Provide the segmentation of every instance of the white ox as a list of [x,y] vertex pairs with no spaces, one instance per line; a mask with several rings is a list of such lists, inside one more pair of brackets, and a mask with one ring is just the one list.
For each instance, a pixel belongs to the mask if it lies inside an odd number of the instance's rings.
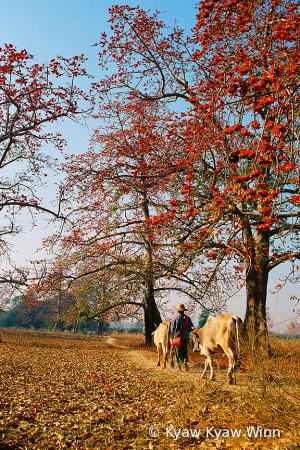
[[214,373],[212,363],[212,354],[225,352],[229,360],[229,366],[227,374],[229,383],[232,383],[235,370],[237,362],[240,356],[240,350],[239,339],[244,327],[242,320],[238,317],[230,313],[221,314],[216,317],[208,317],[206,324],[201,328],[194,328],[190,335],[193,341],[194,346],[193,351],[200,351],[202,355],[206,356],[205,366],[202,375],[203,378],[209,365],[211,369],[210,379],[214,379]]
[[157,366],[160,366],[160,357],[162,352],[164,364],[163,368],[165,369],[168,356],[169,353],[171,357],[171,367],[174,367],[173,357],[173,353],[171,348],[171,344],[173,339],[173,334],[170,330],[170,322],[165,322],[160,324],[157,328],[152,334],[154,337],[154,344],[156,345],[158,354],[158,359]]

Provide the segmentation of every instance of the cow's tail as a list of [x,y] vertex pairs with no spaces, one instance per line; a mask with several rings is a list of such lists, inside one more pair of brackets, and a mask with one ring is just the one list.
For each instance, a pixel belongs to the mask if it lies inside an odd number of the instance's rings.
[[173,346],[171,345],[173,340],[173,333],[171,333],[170,329],[171,325],[170,321],[167,326],[168,331],[167,336],[168,334],[168,340],[167,344],[168,348],[168,352],[170,356],[171,360],[171,367],[174,368],[174,364],[173,360],[174,350]]
[[[155,329],[151,334],[152,335],[154,335],[156,331]],[[158,326],[154,323],[155,328],[157,329],[159,326]]]
[[236,329],[236,334],[237,350],[237,358],[240,359],[240,348],[239,335],[238,320],[235,321]]
[[233,320],[235,323],[235,327],[236,343],[236,347],[237,363],[237,367],[239,367],[241,362],[241,356],[240,339],[240,335],[241,335],[239,327],[241,321],[241,323],[242,323],[241,319],[239,317],[235,316],[233,316]]

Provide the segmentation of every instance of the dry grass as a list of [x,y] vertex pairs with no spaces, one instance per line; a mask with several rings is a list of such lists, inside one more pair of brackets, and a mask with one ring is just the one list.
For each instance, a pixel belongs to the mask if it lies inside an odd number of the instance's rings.
[[[238,386],[227,386],[223,361],[219,359],[219,369],[214,382],[199,380],[200,367],[194,354],[190,374],[155,367],[156,357],[154,350],[140,348],[141,336],[127,333],[115,334],[100,338],[93,335],[72,335],[68,333],[28,332],[17,330],[1,330],[2,340],[0,350],[0,449],[47,450],[72,449],[181,449],[185,448],[278,449],[296,449],[300,438],[299,381],[299,364],[296,355],[300,348],[291,341],[272,341],[273,356],[269,358],[244,356],[242,368],[237,375]],[[271,430],[279,429],[281,436],[269,437],[247,437],[247,426]],[[156,426],[160,431],[159,437],[151,438],[148,433],[151,426]],[[241,430],[241,437],[228,437],[232,430]],[[191,430],[201,430],[199,437],[191,437]],[[221,430],[220,436],[217,440],[213,435]],[[180,429],[181,433],[177,440],[175,435]]]
[[108,333],[108,338],[116,339],[115,340],[118,345],[123,345],[133,347],[142,347],[144,342],[144,339],[142,334],[138,334],[126,332],[122,332],[122,333],[115,331]]
[[300,357],[300,340],[296,339],[282,338],[274,336],[271,336],[270,340],[271,350],[274,356],[283,357],[287,358],[294,362],[299,361]]

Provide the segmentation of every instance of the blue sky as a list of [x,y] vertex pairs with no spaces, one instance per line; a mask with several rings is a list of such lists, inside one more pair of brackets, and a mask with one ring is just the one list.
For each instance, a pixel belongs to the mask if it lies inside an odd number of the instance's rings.
[[[97,64],[97,47],[92,46],[99,41],[101,32],[105,31],[108,35],[110,30],[107,21],[109,17],[108,8],[113,4],[109,1],[83,0],[1,0],[1,10],[0,47],[5,43],[15,45],[19,50],[24,48],[33,55],[38,64],[44,63],[57,56],[71,57],[76,54],[83,54],[88,58],[87,67],[88,72],[96,78],[100,78],[101,74]],[[148,1],[143,0],[136,3],[131,1],[126,2],[131,6],[139,6],[145,9],[165,11],[161,19],[171,27],[177,18],[177,24],[188,32],[195,23],[196,10],[194,1],[154,0]],[[19,221],[24,225],[24,233],[11,240],[15,248],[14,259],[19,264],[23,264],[26,260],[33,259],[37,256],[35,252],[41,244],[42,238],[51,233],[52,227],[45,229],[45,223],[39,218],[37,227],[31,232],[29,217],[23,214]],[[75,153],[84,152],[87,148],[90,129],[65,122],[64,124],[56,125],[68,141],[68,153]],[[276,295],[269,294],[268,299],[271,314],[283,320],[292,317],[295,303],[289,300],[291,295],[297,294],[296,286],[288,285],[284,290],[279,292],[279,299],[276,307]],[[239,315],[243,318],[245,311],[245,292],[243,291],[229,302],[228,310]],[[279,277],[286,269],[282,266],[270,273],[270,288],[274,290],[274,286],[280,282]]]
[[[39,63],[43,62],[57,55],[70,56],[83,53],[90,59],[91,67],[94,67],[95,56],[98,51],[92,45],[99,41],[100,34],[104,31],[109,32],[109,25],[107,21],[109,17],[108,9],[113,4],[118,4],[118,2],[87,0],[54,0],[50,1],[40,0],[1,0],[1,14],[2,18],[1,29],[1,42],[11,43],[28,51],[33,54]],[[171,26],[176,18],[180,27],[190,29],[195,21],[195,5],[193,1],[183,2],[168,0],[163,2],[151,0],[151,1],[127,2],[131,6],[139,6],[145,9],[166,11],[163,15],[163,20]]]
[[[87,57],[86,68],[89,74],[98,79],[103,75],[98,65],[98,48],[93,45],[100,41],[100,36],[103,31],[109,34],[111,25],[107,23],[110,16],[108,10],[112,4],[118,4],[118,2],[89,0],[1,0],[1,11],[2,21],[0,31],[0,47],[5,43],[14,45],[19,49],[26,49],[39,64],[45,63],[58,56],[70,57],[83,54]],[[133,6],[139,5],[142,9],[153,11],[157,10],[164,11],[161,18],[171,27],[176,19],[179,26],[189,31],[195,25],[196,15],[196,5],[193,1],[183,2],[168,0],[161,2],[157,0],[147,1],[140,1],[135,2],[130,1],[126,4]],[[63,125],[64,138],[68,141],[68,153],[77,153],[85,151],[88,144],[89,129],[76,128],[74,132],[74,126],[69,122]],[[81,86],[88,90],[89,84],[89,79]],[[91,122],[90,127],[95,126]],[[61,123],[57,126],[61,128]]]

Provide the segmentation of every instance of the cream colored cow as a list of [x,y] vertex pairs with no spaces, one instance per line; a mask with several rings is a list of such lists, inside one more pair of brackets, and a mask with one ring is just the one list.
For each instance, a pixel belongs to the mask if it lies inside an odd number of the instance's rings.
[[239,342],[244,326],[242,321],[238,316],[229,313],[219,315],[216,317],[208,317],[206,324],[201,328],[194,328],[190,335],[193,341],[194,346],[193,351],[200,351],[202,355],[206,356],[205,366],[202,374],[202,378],[205,374],[208,367],[210,365],[211,372],[210,379],[214,379],[214,374],[212,362],[212,353],[225,353],[229,360],[229,367],[227,373],[229,383],[235,382],[234,373],[236,369],[237,362],[240,357],[240,346]]
[[163,368],[165,369],[168,356],[170,353],[171,359],[171,367],[174,367],[173,357],[173,353],[171,348],[171,344],[173,339],[173,334],[170,330],[170,322],[165,322],[160,324],[157,328],[152,334],[154,337],[154,343],[157,347],[158,359],[157,366],[160,366],[160,357],[162,352],[164,364]]

